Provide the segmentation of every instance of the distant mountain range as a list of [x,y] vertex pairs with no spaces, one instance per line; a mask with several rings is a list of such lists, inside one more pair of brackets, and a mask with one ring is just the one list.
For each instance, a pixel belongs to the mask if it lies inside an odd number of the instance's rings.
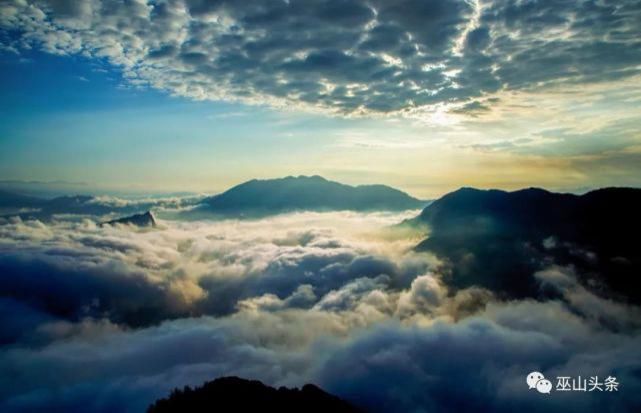
[[259,217],[273,214],[296,211],[334,211],[341,210],[364,211],[389,210],[394,211],[423,208],[428,202],[414,198],[403,192],[385,185],[369,185],[351,186],[328,180],[319,176],[291,176],[286,178],[262,180],[252,180],[236,186],[220,194],[205,199],[199,207],[189,213],[193,216],[210,216]]
[[641,189],[625,188],[606,188],[580,195],[554,193],[534,188],[511,192],[462,188],[433,202],[411,223],[429,226],[429,237],[417,246],[417,250],[430,251],[443,259],[451,268],[452,285],[460,287],[478,285],[509,297],[537,296],[541,291],[532,274],[553,263],[571,266],[586,286],[606,294],[616,294],[635,302],[641,302],[641,254],[639,238],[641,231]]
[[[48,219],[53,215],[58,214],[104,215],[114,211],[114,206],[107,205],[99,203],[95,197],[83,195],[63,196],[50,199],[36,197],[18,194],[5,191],[0,191],[0,215],[18,215],[23,218]],[[120,208],[129,212],[131,208]]]
[[[259,218],[265,216],[294,211],[336,211],[340,210],[363,211],[397,211],[422,208],[429,203],[415,198],[403,192],[385,185],[369,185],[351,186],[328,180],[319,176],[290,177],[264,180],[252,180],[233,187],[220,194],[183,203],[181,206],[193,206],[194,208],[178,214],[178,218]],[[0,191],[0,216],[17,215],[25,219],[35,219],[46,220],[57,214],[103,216],[110,214],[130,214],[151,209],[159,204],[153,201],[130,203],[114,203],[104,202],[102,198],[84,195],[64,196],[48,199]]]
[[158,400],[149,407],[148,413],[177,413],[188,412],[192,413],[219,412],[268,412],[291,413],[363,413],[361,410],[309,383],[300,389],[295,388],[291,389],[283,387],[276,389],[254,380],[247,380],[235,377],[224,377],[206,383],[200,387],[193,389],[187,387],[182,390],[177,389],[173,391],[169,397]]
[[133,214],[159,207],[174,207],[178,204],[183,207],[195,205],[201,201],[202,197],[183,198],[176,202],[159,199],[149,199],[141,201],[130,201],[85,195],[60,196],[53,198],[43,198],[0,190],[0,217],[18,216],[24,219],[36,219],[44,221],[51,219],[55,215],[102,217],[108,215],[120,215]]
[[21,208],[26,208],[35,207],[41,204],[43,200],[39,198],[3,190],[0,190],[0,209]]

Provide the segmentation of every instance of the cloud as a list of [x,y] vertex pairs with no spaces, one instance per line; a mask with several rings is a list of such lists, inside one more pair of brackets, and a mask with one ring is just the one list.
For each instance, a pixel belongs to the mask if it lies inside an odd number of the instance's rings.
[[[100,227],[89,221],[53,221],[46,224],[35,220],[10,219],[0,226],[0,293],[54,317],[75,321],[85,317],[104,318],[131,326],[141,326],[167,319],[206,314],[222,315],[234,312],[240,301],[267,295],[263,299],[283,300],[284,306],[310,307],[327,294],[359,278],[386,277],[386,287],[402,288],[437,261],[409,252],[412,240],[400,238],[391,242],[379,226],[398,222],[408,214],[361,214],[344,212],[324,214],[307,213],[284,215],[259,221],[232,221],[192,222],[162,221],[160,230]],[[339,233],[335,222],[341,222],[345,227]]]
[[[599,411],[608,406],[620,411],[634,410],[641,403],[636,396],[641,384],[635,372],[641,365],[638,335],[620,334],[601,328],[569,310],[560,302],[521,301],[509,303],[494,303],[475,315],[457,323],[441,320],[426,326],[385,321],[364,325],[351,325],[357,311],[344,314],[316,310],[242,311],[230,317],[181,319],[134,331],[118,329],[107,323],[94,323],[78,330],[75,335],[42,347],[5,348],[0,355],[0,369],[21,374],[0,378],[3,411],[27,411],[45,406],[87,411],[137,411],[173,387],[198,383],[216,376],[231,374],[257,378],[273,385],[292,385],[312,381],[372,411],[512,411],[516,408],[532,411]],[[615,375],[623,387],[617,395],[586,393],[555,393],[553,398],[543,399],[527,390],[524,377],[532,370],[542,371],[548,377],[567,375]]]
[[59,55],[79,54],[104,59],[121,68],[129,84],[149,86],[194,99],[237,100],[248,103],[313,108],[349,114],[364,113],[409,113],[443,104],[455,104],[476,115],[484,107],[478,99],[498,91],[525,90],[544,85],[604,82],[637,75],[641,54],[638,26],[639,2],[595,3],[589,0],[572,3],[497,0],[484,2],[433,0],[427,1],[405,0],[386,1],[336,0],[249,2],[183,0],[147,1],[15,1],[4,2],[0,8],[0,28],[4,29],[3,47],[15,49],[36,48]]
[[562,295],[568,305],[585,317],[610,328],[624,331],[641,328],[641,311],[638,307],[616,302],[615,300],[603,298],[593,293],[580,284],[574,269],[566,267],[553,266],[537,272],[533,275],[541,284],[542,288],[552,288]]
[[430,313],[441,305],[446,293],[446,288],[442,285],[438,279],[431,275],[422,275],[413,280],[409,291],[401,293],[399,300],[398,309],[399,313],[418,312],[422,314]]
[[[10,380],[4,374],[1,380],[0,401],[3,411],[22,411],[37,410],[46,407],[69,411],[142,411],[151,400],[164,394],[174,386],[197,382],[232,371],[245,376],[258,377],[272,381],[282,373],[296,374],[301,356],[278,353],[256,343],[252,344],[252,333],[245,328],[229,323],[219,323],[214,320],[190,319],[134,332],[114,330],[108,325],[93,324],[92,331],[81,332],[72,339],[60,341],[41,349],[5,349],[0,356],[1,370],[20,372],[18,380]],[[151,341],[157,344],[152,347],[148,346]],[[61,391],[51,391],[58,386]]]
[[[447,267],[430,255],[412,251],[417,240],[387,228],[413,214],[334,212],[286,214],[255,221],[234,220],[187,222],[160,220],[157,229],[99,227],[90,221],[40,221],[4,220],[0,225],[0,369],[10,373],[0,376],[0,411],[21,412],[45,408],[69,411],[139,411],[174,387],[197,384],[225,374],[260,379],[271,385],[299,386],[309,381],[372,411],[574,411],[591,412],[610,407],[621,411],[638,409],[641,383],[636,372],[641,366],[638,307],[602,297],[582,286],[574,268],[551,265],[532,275],[540,288],[554,291],[543,301],[498,299],[492,291],[475,286],[461,289],[448,284]],[[526,390],[525,376],[534,369],[550,377],[565,375],[615,375],[623,387],[619,394],[555,394],[546,400]]]
[[588,375],[616,375],[621,382],[626,381],[631,392],[641,386],[635,372],[640,364],[639,353],[632,348],[639,345],[639,337],[619,337],[615,334],[597,330],[556,303],[525,302],[514,304],[494,305],[485,313],[456,324],[438,323],[426,328],[380,327],[335,352],[322,367],[319,374],[321,384],[334,393],[361,403],[372,411],[513,411],[520,408],[529,411],[598,411],[607,407],[623,411],[638,408],[640,402],[633,393],[620,394],[611,399],[602,394],[572,393],[555,393],[554,397],[543,399],[528,391],[525,381],[526,374],[532,370],[543,371],[546,377]]

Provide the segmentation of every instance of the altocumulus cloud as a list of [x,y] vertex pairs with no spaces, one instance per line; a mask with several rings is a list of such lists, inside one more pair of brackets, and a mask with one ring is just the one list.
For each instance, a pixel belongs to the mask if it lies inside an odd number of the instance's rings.
[[[258,221],[160,222],[159,229],[143,230],[118,226],[101,228],[90,222],[4,220],[0,226],[0,410],[14,412],[44,409],[71,411],[142,411],[148,403],[177,386],[194,385],[221,375],[237,375],[259,379],[273,385],[299,385],[311,381],[372,411],[571,411],[634,411],[639,409],[641,356],[637,307],[598,297],[578,283],[574,269],[551,265],[533,276],[544,290],[553,289],[558,293],[549,301],[522,300],[502,301],[478,286],[455,291],[448,286],[444,267],[436,258],[411,251],[417,240],[383,229],[413,214],[366,213],[292,213]],[[555,393],[550,398],[528,391],[523,378],[530,370],[540,370],[550,377],[566,375],[615,375],[622,384],[619,393]]]
[[478,111],[487,96],[502,90],[526,90],[544,85],[602,82],[638,75],[641,56],[639,21],[641,2],[635,0],[598,2],[583,0],[576,2],[499,0],[397,0],[215,1],[196,0],[122,1],[12,0],[0,4],[0,22],[3,49],[15,51],[33,47],[60,55],[79,54],[94,58],[104,58],[122,69],[130,84],[150,86],[195,99],[238,100],[249,103],[316,108],[348,114],[363,113],[412,113],[453,103],[461,111]]

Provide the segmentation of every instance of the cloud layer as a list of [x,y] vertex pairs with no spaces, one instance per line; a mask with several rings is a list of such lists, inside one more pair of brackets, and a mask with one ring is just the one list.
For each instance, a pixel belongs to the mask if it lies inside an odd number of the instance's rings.
[[344,113],[409,113],[451,104],[472,115],[487,108],[489,95],[499,91],[524,90],[550,85],[604,82],[638,75],[641,56],[639,21],[641,2],[633,0],[621,2],[574,2],[497,0],[489,1],[404,0],[384,1],[338,0],[290,1],[226,1],[178,0],[156,1],[33,1],[13,0],[0,4],[0,22],[3,49],[16,51],[33,47],[61,55],[77,54],[106,60],[121,68],[130,84],[146,85],[195,99],[232,100],[261,104],[318,108]]
[[[77,320],[87,317],[107,318],[113,322],[136,326],[159,322],[165,319],[205,314],[220,315],[232,313],[241,300],[259,297],[281,301],[289,306],[309,308],[329,292],[340,288],[357,279],[379,279],[384,285],[399,289],[408,286],[416,276],[425,273],[436,259],[408,252],[412,239],[387,240],[379,225],[390,224],[408,214],[360,214],[346,212],[333,214],[300,213],[256,221],[231,221],[183,223],[168,221],[161,231],[147,230],[132,231],[128,226],[101,227],[90,221],[53,221],[47,224],[35,220],[7,219],[0,226],[0,274],[2,295],[25,302],[52,315],[70,320]],[[344,225],[339,232],[336,225]]]
[[[309,381],[372,411],[561,411],[633,411],[640,407],[639,308],[596,296],[579,283],[574,269],[552,265],[532,276],[544,290],[555,290],[554,300],[499,301],[491,291],[476,287],[457,290],[448,286],[442,264],[433,256],[411,251],[418,239],[387,227],[413,214],[335,212],[290,214],[257,221],[162,222],[153,230],[120,226],[100,228],[90,221],[40,221],[3,220],[0,229],[0,410],[19,412],[45,408],[72,411],[139,411],[174,387],[200,383],[222,375],[236,375],[260,379],[272,385],[298,386]],[[546,376],[616,375],[622,387],[618,394],[556,393],[545,399],[527,390],[524,378],[530,370],[543,371]]]

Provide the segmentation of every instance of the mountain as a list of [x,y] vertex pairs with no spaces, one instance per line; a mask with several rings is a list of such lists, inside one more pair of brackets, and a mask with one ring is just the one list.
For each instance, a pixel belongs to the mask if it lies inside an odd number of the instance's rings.
[[29,208],[36,207],[40,205],[45,201],[44,199],[3,190],[0,190],[0,208]]
[[23,219],[37,219],[43,221],[47,221],[58,215],[65,215],[67,219],[90,216],[97,218],[107,215],[122,215],[133,214],[140,211],[162,208],[168,211],[175,208],[196,206],[203,200],[201,196],[157,198],[149,198],[137,200],[130,200],[118,198],[101,197],[86,195],[66,195],[49,199],[24,195],[8,191],[0,190],[0,217],[18,216]]
[[191,214],[256,217],[292,211],[326,211],[345,210],[362,211],[415,209],[424,207],[426,203],[396,189],[383,185],[371,185],[351,186],[328,180],[318,176],[285,177],[284,179],[252,180],[236,186],[221,194],[207,198],[202,202],[204,203]]
[[133,212],[133,207],[121,207],[119,208],[101,203],[98,198],[92,196],[82,195],[62,196],[50,199],[23,195],[5,191],[0,191],[0,205],[2,215],[6,216],[17,215],[24,219],[30,219],[49,220],[53,215],[60,214],[97,215],[103,215],[111,213],[118,209],[122,212]]
[[175,389],[169,397],[157,401],[148,408],[148,413],[188,412],[192,413],[205,412],[255,412],[264,411],[268,412],[293,413],[305,412],[312,413],[357,413],[362,411],[313,385],[307,384],[300,389],[296,388],[290,389],[283,387],[276,389],[254,380],[247,380],[235,377],[224,377],[206,383],[202,386],[194,389],[187,387],[182,390]]
[[101,224],[102,225],[110,225],[119,224],[128,225],[132,225],[140,227],[156,227],[156,222],[153,214],[149,211],[142,214],[135,214],[131,216],[121,218],[112,220]]
[[537,296],[542,292],[532,274],[553,263],[573,267],[584,284],[605,294],[613,294],[641,303],[641,256],[638,239],[641,228],[641,189],[627,188],[605,188],[580,195],[554,193],[542,189],[532,188],[512,192],[464,188],[446,195],[427,206],[413,222],[429,226],[429,237],[417,246],[417,250],[432,252],[443,259],[450,268],[452,284],[459,287],[479,285],[510,297]]
[[[351,186],[327,180],[319,176],[290,177],[266,180],[252,180],[236,186],[220,194],[211,197],[186,199],[173,206],[196,206],[188,211],[175,214],[177,218],[236,217],[258,218],[264,216],[293,211],[335,211],[339,210],[368,211],[388,210],[393,211],[423,208],[428,202],[416,199],[403,192],[384,185],[371,185]],[[98,197],[84,195],[62,196],[51,199],[38,198],[0,191],[0,216],[17,215],[24,219],[50,220],[56,214],[100,216],[111,214],[129,214],[163,205],[163,201],[150,200],[143,202],[110,202]]]

